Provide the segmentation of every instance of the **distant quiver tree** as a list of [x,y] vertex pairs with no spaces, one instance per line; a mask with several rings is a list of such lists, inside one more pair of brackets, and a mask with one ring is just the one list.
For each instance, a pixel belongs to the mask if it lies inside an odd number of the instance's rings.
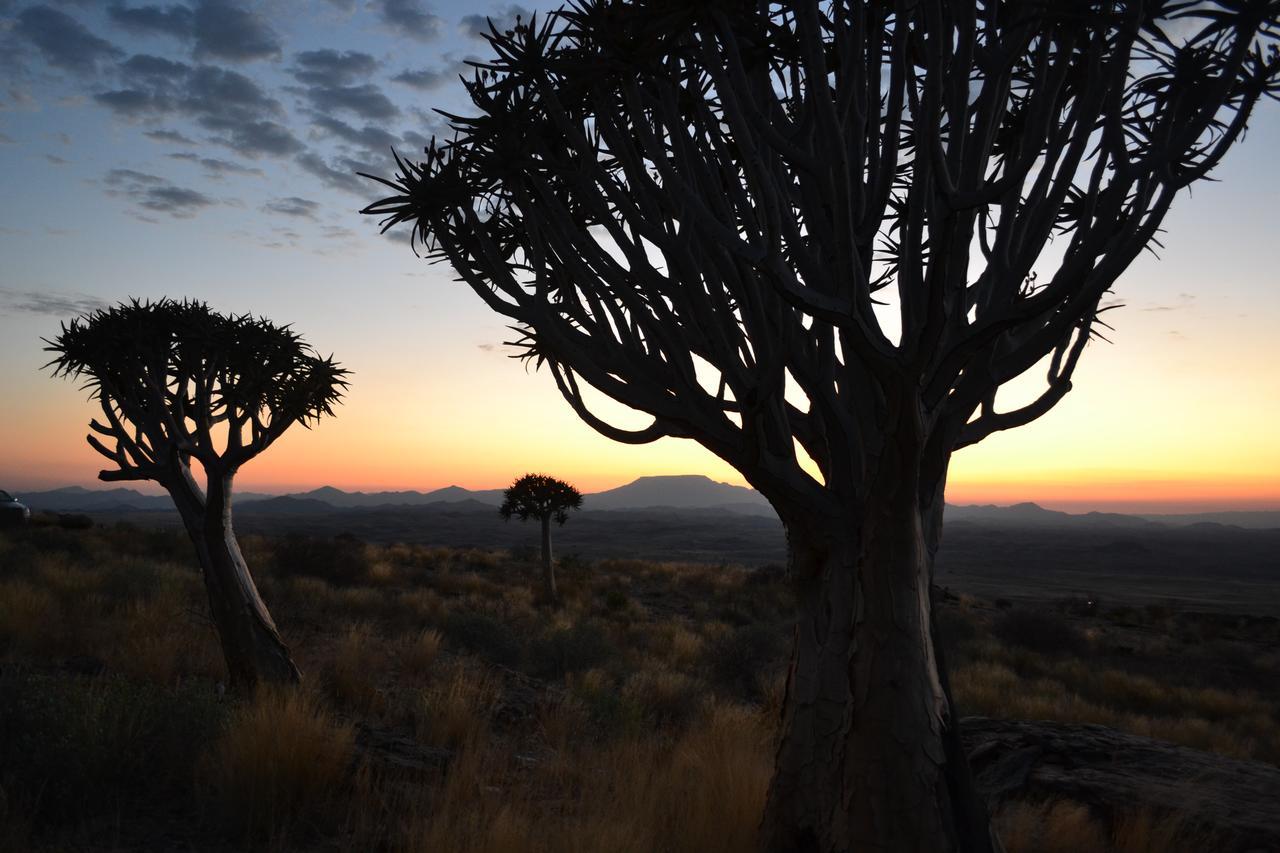
[[[301,677],[256,587],[232,528],[232,486],[235,473],[296,423],[307,426],[333,410],[347,384],[347,372],[331,358],[320,357],[293,330],[250,315],[230,316],[214,312],[205,303],[165,299],[155,302],[132,301],[96,311],[63,324],[59,336],[47,343],[54,375],[81,379],[101,408],[102,420],[91,419],[88,443],[116,466],[99,472],[101,481],[153,480],[169,493],[195,547],[232,686],[246,690],[261,682],[294,683]],[[205,487],[197,484],[193,461],[204,471]]]
[[562,480],[540,474],[527,474],[515,480],[511,486],[504,491],[504,499],[498,511],[508,522],[514,515],[524,522],[532,517],[541,521],[541,559],[543,571],[544,591],[549,601],[558,601],[558,595],[555,578],[551,532],[551,521],[563,526],[567,522],[570,511],[579,509],[584,499],[577,489]]
[[[803,0],[793,3],[578,0],[559,12],[488,36],[493,54],[466,83],[473,109],[450,118],[453,138],[431,142],[420,160],[400,161],[391,196],[366,207],[389,227],[406,222],[430,258],[446,260],[488,306],[515,321],[526,356],[548,367],[569,406],[602,434],[629,444],[690,437],[732,465],[771,502],[786,527],[798,620],[775,766],[760,836],[770,851],[990,851],[1000,848],[971,784],[933,624],[929,582],[942,528],[943,494],[951,453],[995,432],[1031,422],[1064,398],[1112,285],[1155,236],[1175,196],[1211,171],[1242,134],[1259,99],[1278,94],[1280,0],[967,0]],[[643,429],[621,429],[592,411],[587,388],[653,417]],[[1046,376],[1042,394],[1010,408],[996,405],[1000,388],[1033,368]]]

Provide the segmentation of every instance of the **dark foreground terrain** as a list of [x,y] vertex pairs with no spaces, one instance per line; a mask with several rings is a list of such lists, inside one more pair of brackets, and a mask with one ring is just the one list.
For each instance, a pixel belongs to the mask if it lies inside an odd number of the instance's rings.
[[[177,531],[121,525],[65,529],[46,516],[44,525],[0,533],[0,851],[289,850],[635,853],[750,850],[767,783],[790,629],[787,587],[777,569],[571,556],[560,561],[563,604],[554,608],[536,599],[537,569],[524,551],[366,544],[352,537],[245,536],[244,551],[307,679],[303,691],[236,699],[219,689],[224,673],[188,544]],[[980,717],[965,730],[1009,852],[1272,850],[1280,843],[1280,768],[1280,623],[1266,615],[1176,607],[1065,595],[1024,582],[1025,596],[937,595],[960,710]],[[1026,554],[1012,543],[992,560],[1035,565],[1048,550]],[[585,512],[564,529],[562,553],[573,553],[568,532],[592,527]],[[1060,728],[1006,721],[1058,720]],[[245,512],[243,528],[267,524]]]

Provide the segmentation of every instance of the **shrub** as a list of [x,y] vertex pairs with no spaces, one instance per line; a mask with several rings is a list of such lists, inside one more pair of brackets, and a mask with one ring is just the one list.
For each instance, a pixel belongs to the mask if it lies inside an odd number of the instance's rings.
[[521,642],[511,628],[490,616],[470,611],[463,611],[449,614],[445,623],[445,633],[449,640],[500,665],[513,666],[519,662],[522,650]]
[[1042,654],[1053,656],[1085,653],[1088,649],[1087,641],[1081,632],[1062,617],[1050,611],[1026,609],[1014,609],[1006,612],[996,619],[993,625],[993,633],[1001,640],[1009,644]]
[[532,671],[537,675],[548,678],[562,678],[566,675],[600,666],[618,655],[618,651],[599,624],[589,621],[580,621],[569,627],[557,628],[547,633],[533,644],[530,654]]
[[94,525],[93,519],[89,516],[84,514],[66,513],[60,513],[57,517],[57,524],[59,528],[70,530],[83,530],[92,529]]
[[762,678],[767,678],[770,672],[782,667],[785,655],[787,636],[786,628],[775,624],[757,623],[734,628],[711,641],[707,647],[706,656],[712,678],[717,685],[752,701],[758,701],[763,698],[761,691]]
[[190,794],[191,769],[201,748],[215,736],[224,715],[223,705],[207,684],[191,684],[172,689],[114,678],[92,680],[27,674],[0,677],[0,789],[39,798],[24,804],[37,821],[65,826],[102,815],[120,813],[125,803],[178,802]]
[[286,575],[305,575],[323,579],[334,585],[351,585],[366,582],[370,577],[371,562],[366,545],[347,533],[328,539],[290,533],[276,544],[273,562],[276,572]]

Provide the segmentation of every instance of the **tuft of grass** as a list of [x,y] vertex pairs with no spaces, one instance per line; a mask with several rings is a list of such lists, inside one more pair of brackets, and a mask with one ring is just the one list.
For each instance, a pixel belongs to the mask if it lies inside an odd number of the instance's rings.
[[408,674],[421,678],[429,674],[440,652],[443,638],[440,632],[434,629],[428,628],[410,636],[404,641],[400,658],[402,669]]
[[454,748],[474,743],[486,730],[499,691],[495,683],[484,671],[473,671],[464,664],[452,666],[441,680],[420,691],[414,714],[415,733],[419,741],[430,746]]
[[377,712],[385,706],[385,699],[378,689],[377,678],[386,665],[386,659],[368,625],[358,623],[349,626],[341,637],[335,650],[329,672],[329,682],[335,696],[345,707],[367,713]]
[[338,722],[312,695],[299,690],[262,689],[233,713],[223,733],[210,750],[202,764],[202,779],[219,815],[233,831],[255,837],[280,836],[303,820],[322,820],[336,802],[353,755],[354,728]]
[[19,655],[53,654],[59,651],[62,641],[62,609],[56,596],[48,590],[21,579],[0,582],[0,650],[8,650]]

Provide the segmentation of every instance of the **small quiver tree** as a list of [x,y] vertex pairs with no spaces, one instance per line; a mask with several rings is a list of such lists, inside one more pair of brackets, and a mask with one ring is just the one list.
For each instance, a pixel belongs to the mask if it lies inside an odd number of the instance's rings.
[[[366,207],[389,227],[404,222],[432,260],[445,260],[490,308],[516,321],[529,357],[548,365],[561,393],[581,418],[609,438],[638,445],[668,436],[692,438],[734,467],[772,503],[786,528],[797,623],[776,762],[760,839],[768,851],[991,851],[999,847],[970,779],[933,624],[929,592],[950,454],[995,432],[1032,422],[1064,397],[1113,284],[1156,235],[1175,197],[1211,171],[1242,134],[1258,101],[1280,90],[1280,0],[937,0],[807,0],[791,3],[577,0],[560,12],[489,36],[493,52],[468,83],[469,114],[449,116],[454,137],[430,143],[419,161],[400,161],[391,196]],[[589,408],[589,389],[653,418],[642,430],[619,429]],[[1044,372],[1043,392],[1011,406],[1001,388],[1029,371]]]
[[[294,683],[301,677],[257,589],[235,537],[232,525],[232,484],[239,467],[266,449],[295,422],[306,426],[330,413],[346,385],[347,372],[330,358],[319,357],[295,332],[258,317],[222,315],[200,302],[163,299],[153,303],[134,300],[73,319],[48,346],[54,375],[86,379],[85,386],[101,407],[103,420],[91,419],[88,443],[116,466],[99,472],[101,481],[155,481],[169,493],[195,547],[233,688],[248,689],[261,682]],[[204,471],[205,487],[197,485],[192,461]]]
[[583,497],[574,487],[563,481],[542,474],[526,474],[513,482],[512,486],[504,490],[504,499],[499,511],[503,518],[509,521],[513,515],[524,521],[532,517],[541,521],[541,555],[545,593],[549,601],[554,602],[558,600],[554,569],[551,533],[551,521],[563,526],[568,519],[570,511],[580,509]]

